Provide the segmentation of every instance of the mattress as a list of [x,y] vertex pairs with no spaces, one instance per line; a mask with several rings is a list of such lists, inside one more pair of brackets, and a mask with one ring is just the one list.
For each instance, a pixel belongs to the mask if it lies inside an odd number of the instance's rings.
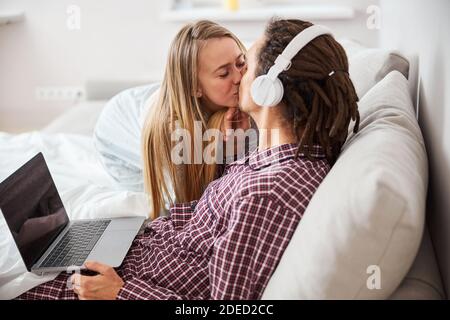
[[[91,135],[96,118],[101,110],[101,103],[95,107],[91,106],[80,107],[58,118],[43,130],[18,134],[12,134],[0,132],[0,182],[39,152],[43,153],[70,219],[99,218],[107,217],[148,216],[149,208],[146,195],[142,192],[135,192],[117,189],[110,176],[106,173],[94,148]],[[57,274],[38,276],[28,272],[22,260],[4,219],[0,214],[0,271],[0,299],[11,299],[39,284],[52,280]]]

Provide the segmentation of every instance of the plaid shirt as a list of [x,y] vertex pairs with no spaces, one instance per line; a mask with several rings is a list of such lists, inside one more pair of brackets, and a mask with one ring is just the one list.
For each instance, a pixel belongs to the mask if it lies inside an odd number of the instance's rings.
[[[295,230],[311,198],[330,168],[320,147],[314,147],[312,162],[301,155],[295,160],[296,145],[287,144],[259,152],[255,151],[248,156],[227,166],[222,177],[210,183],[199,201],[175,205],[171,208],[169,217],[161,217],[148,224],[144,234],[137,237],[121,266],[117,271],[125,283],[118,295],[117,299],[260,299],[264,290]],[[78,297],[66,285],[68,274],[61,274],[54,280],[39,286],[19,297],[26,299],[74,299]]]

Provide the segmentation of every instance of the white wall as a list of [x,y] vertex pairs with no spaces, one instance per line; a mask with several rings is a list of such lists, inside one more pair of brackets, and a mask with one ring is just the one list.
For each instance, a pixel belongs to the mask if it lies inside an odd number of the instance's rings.
[[[0,26],[0,131],[21,131],[39,128],[64,111],[73,106],[73,102],[36,100],[35,88],[50,86],[68,86],[83,87],[87,79],[161,79],[168,49],[171,40],[183,23],[170,23],[159,20],[161,11],[170,5],[170,1],[144,0],[0,0],[0,13],[17,8],[25,10],[26,18],[24,22],[4,26]],[[313,2],[352,4],[358,11],[358,17],[353,21],[318,21],[328,25],[336,31],[337,35],[355,38],[368,45],[374,46],[377,42],[377,31],[366,29],[366,8],[379,0],[344,0],[336,1],[318,0]],[[223,23],[244,40],[249,41],[257,37],[263,30],[264,23]],[[68,16],[66,9],[73,4],[81,8],[81,29],[76,31],[69,30],[66,25]],[[290,2],[305,2],[302,0],[290,0]]]
[[[171,37],[178,27],[170,25],[162,26],[157,23],[159,7],[165,3],[161,1],[77,0],[42,0],[38,1],[26,0],[0,1],[0,12],[5,8],[24,8],[26,12],[26,20],[22,23],[0,26],[0,130],[18,130],[41,126],[51,118],[65,110],[69,104],[65,102],[55,102],[37,101],[35,97],[35,87],[50,86],[83,86],[86,79],[95,78],[113,79],[158,77],[162,69],[164,57]],[[81,29],[76,31],[70,30],[66,27],[67,7],[72,4],[77,4],[81,9]]]
[[383,47],[396,48],[406,52],[417,53],[419,57],[420,80],[421,84],[420,89],[419,120],[425,139],[429,158],[430,178],[427,214],[432,237],[445,286],[448,294],[450,289],[450,157],[450,63],[448,59],[450,55],[450,38],[448,34],[450,27],[448,16],[450,12],[450,1],[446,0],[425,1],[421,0],[381,0],[382,16],[382,27],[380,31],[380,42]]

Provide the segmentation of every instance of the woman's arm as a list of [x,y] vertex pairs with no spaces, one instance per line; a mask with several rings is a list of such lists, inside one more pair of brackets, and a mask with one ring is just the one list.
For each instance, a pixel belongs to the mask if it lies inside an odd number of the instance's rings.
[[[234,134],[236,130],[240,129],[243,132],[251,128],[250,122],[250,118],[246,113],[242,112],[237,108],[229,108],[225,111],[219,111],[214,113],[210,118],[207,125],[207,129],[212,129],[221,130],[223,137],[223,141],[215,141],[216,145],[216,149],[215,153],[217,162],[213,164],[209,164],[204,167],[205,173],[204,185],[206,186],[209,182],[221,177],[224,171],[226,164],[237,160],[242,150],[247,151],[248,148],[245,137],[241,139]],[[219,154],[223,155],[221,159],[217,158]],[[234,141],[230,141],[230,137],[234,137]],[[239,146],[240,143],[245,145]]]

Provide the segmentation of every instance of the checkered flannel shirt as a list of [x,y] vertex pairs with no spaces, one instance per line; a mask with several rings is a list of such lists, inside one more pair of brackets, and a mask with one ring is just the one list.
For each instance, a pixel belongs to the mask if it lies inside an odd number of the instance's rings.
[[[149,223],[143,235],[137,236],[121,266],[116,270],[125,283],[118,295],[117,299],[260,299],[312,196],[331,168],[321,148],[314,146],[313,159],[309,160],[302,154],[295,160],[296,144],[286,144],[259,152],[255,151],[242,159],[226,166],[222,177],[210,183],[199,201],[173,205],[169,217],[161,217]],[[74,292],[67,287],[68,274],[63,273],[54,280],[39,286],[23,294],[20,298],[29,299],[76,299]]]

